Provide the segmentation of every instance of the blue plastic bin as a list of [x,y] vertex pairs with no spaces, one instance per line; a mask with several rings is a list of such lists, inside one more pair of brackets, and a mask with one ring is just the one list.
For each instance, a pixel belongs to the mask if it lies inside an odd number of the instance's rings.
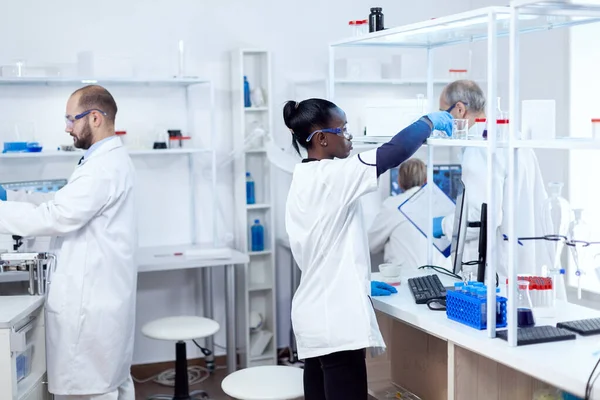
[[3,153],[16,152],[26,152],[27,150],[27,142],[4,142],[4,148]]
[[[483,330],[487,328],[487,322],[486,318],[482,318],[482,305],[487,304],[487,300],[481,299],[458,292],[448,290],[446,300],[446,314],[449,319],[459,322],[479,330]],[[497,304],[497,328],[502,328],[507,326],[507,309],[506,305],[507,299],[498,295],[496,298]]]

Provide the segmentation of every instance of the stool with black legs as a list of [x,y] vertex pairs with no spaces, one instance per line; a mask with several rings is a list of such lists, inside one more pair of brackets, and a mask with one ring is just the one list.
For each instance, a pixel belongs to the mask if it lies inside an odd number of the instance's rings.
[[[193,316],[181,316],[177,317],[168,317],[152,321],[143,326],[142,333],[151,339],[172,341],[176,342],[175,381],[173,400],[190,400],[196,398],[208,398],[207,392],[201,391],[189,392],[188,371],[186,348],[186,341],[208,337],[213,335],[220,329],[219,325],[216,321],[205,318]],[[172,398],[170,396],[154,396],[153,399],[161,399]]]

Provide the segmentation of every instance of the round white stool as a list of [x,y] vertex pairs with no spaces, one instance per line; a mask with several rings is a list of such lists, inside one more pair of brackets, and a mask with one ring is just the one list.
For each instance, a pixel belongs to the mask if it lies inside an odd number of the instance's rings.
[[[153,339],[159,340],[176,341],[175,383],[173,400],[187,400],[192,399],[189,389],[187,365],[186,345],[184,341],[203,338],[214,335],[220,329],[219,325],[216,321],[205,318],[193,316],[179,316],[177,317],[169,317],[151,321],[142,327],[142,333],[146,336]],[[202,394],[207,397],[206,393],[198,390],[197,394]]]
[[303,386],[303,369],[294,367],[280,366],[261,366],[248,368],[236,371],[226,377],[222,382],[221,386],[223,391],[231,397],[241,400],[290,400],[300,398],[304,395]]

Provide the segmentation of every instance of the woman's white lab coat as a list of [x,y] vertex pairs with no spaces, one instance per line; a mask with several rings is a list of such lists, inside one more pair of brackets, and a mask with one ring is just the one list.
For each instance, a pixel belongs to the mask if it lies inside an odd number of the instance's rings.
[[[518,237],[531,237],[543,235],[542,214],[542,205],[547,196],[543,180],[535,152],[531,149],[519,149],[517,153],[515,190],[517,194],[515,225],[515,230]],[[487,203],[487,150],[483,148],[465,148],[462,158],[462,178],[466,191],[469,221],[480,221],[481,203]],[[496,241],[498,258],[497,271],[500,276],[506,276],[508,265],[508,242],[503,239],[503,234],[508,234],[508,171],[506,161],[506,153],[504,149],[498,149],[495,158],[496,166],[492,184],[496,185],[495,207],[492,211],[496,214],[497,230]],[[542,241],[525,241],[522,246],[517,246],[517,272],[522,273],[539,274],[543,265],[551,266],[547,248],[548,244]],[[471,228],[467,231],[463,262],[476,260],[478,256],[478,248],[479,228]],[[451,237],[453,227],[454,215],[443,218],[442,227],[445,237]]]
[[58,258],[56,271],[52,277],[46,304],[47,366],[50,393],[61,395],[83,395],[107,393],[115,390],[129,378],[133,349],[137,271],[134,255],[137,243],[134,197],[134,169],[129,156],[119,138],[105,142],[75,169],[67,185],[53,195],[45,195],[9,192],[9,201],[0,202],[0,233],[19,235],[25,237],[56,236],[53,247]]
[[[421,188],[417,186],[407,190],[397,196],[388,197],[383,203],[379,212],[373,221],[368,233],[370,252],[377,253],[384,250],[384,262],[396,264],[414,268],[427,265],[427,239],[397,208]],[[443,256],[434,246],[432,264],[438,266],[450,269],[450,259]]]

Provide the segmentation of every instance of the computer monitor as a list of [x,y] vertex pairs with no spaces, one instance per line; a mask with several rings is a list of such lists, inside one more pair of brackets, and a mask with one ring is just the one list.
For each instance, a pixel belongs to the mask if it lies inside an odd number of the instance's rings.
[[456,206],[454,216],[453,230],[451,240],[451,259],[453,267],[453,272],[458,275],[462,269],[462,262],[467,226],[467,218],[466,195],[463,181],[459,181],[458,194],[456,200]]
[[[433,175],[434,183],[450,198],[455,202],[461,189],[461,179],[462,169],[460,164],[435,164],[433,168]],[[398,181],[398,175],[399,169],[395,168],[390,170],[390,196],[396,196],[403,192],[399,186]]]
[[486,265],[487,249],[487,204],[483,202],[481,209],[479,239],[478,253],[479,253],[478,259],[477,280],[479,282],[484,282],[485,280]]

